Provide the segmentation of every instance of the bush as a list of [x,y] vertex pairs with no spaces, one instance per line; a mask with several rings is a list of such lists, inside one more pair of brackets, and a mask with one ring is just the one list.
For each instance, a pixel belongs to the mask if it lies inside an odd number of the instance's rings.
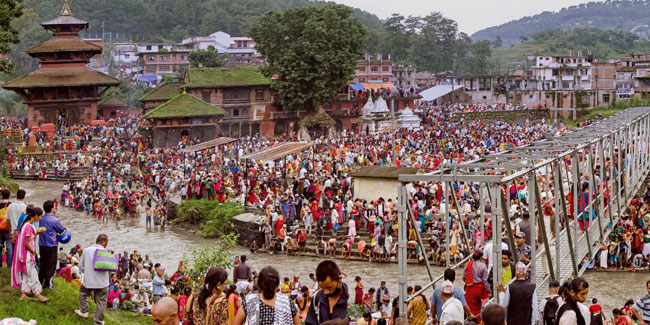
[[239,214],[244,212],[244,208],[241,204],[235,203],[220,203],[216,201],[204,200],[184,200],[178,207],[178,219],[174,220],[174,223],[183,222],[188,222],[201,225],[201,235],[204,237],[215,237],[230,233],[233,228],[231,218]]
[[189,262],[189,258],[184,254],[182,259],[184,264],[188,266],[187,270],[187,274],[191,282],[191,286],[196,290],[203,282],[203,279],[209,269],[214,266],[226,269],[231,269],[234,265],[234,252],[232,248],[236,247],[238,234],[232,233],[218,239],[214,244],[204,246],[203,248],[194,247],[191,254],[192,263]]

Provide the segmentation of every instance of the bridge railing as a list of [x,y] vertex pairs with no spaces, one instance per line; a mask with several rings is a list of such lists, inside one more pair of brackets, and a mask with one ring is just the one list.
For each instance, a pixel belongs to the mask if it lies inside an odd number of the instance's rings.
[[[493,239],[490,243],[492,254],[489,259],[493,261],[493,297],[498,301],[496,284],[501,282],[501,240],[506,242],[516,262],[517,256],[510,210],[510,187],[524,188],[527,210],[530,214],[531,254],[529,269],[531,281],[537,285],[538,299],[545,297],[550,279],[561,281],[582,274],[597,253],[601,244],[607,239],[628,205],[643,184],[650,170],[650,108],[638,107],[629,109],[576,131],[466,163],[442,166],[438,171],[425,175],[400,175],[401,185],[398,189],[399,214],[398,255],[401,312],[407,309],[405,303],[419,293],[406,297],[406,220],[413,217],[408,205],[409,195],[405,185],[414,182],[439,182],[443,187],[443,197],[446,204],[444,219],[445,229],[449,230],[453,220],[460,220],[456,189],[463,183],[478,189],[480,200],[480,231],[484,239],[486,217],[491,218]],[[431,282],[421,292],[435,284],[441,277],[436,277],[426,262]],[[452,267],[449,262],[449,231],[445,231],[447,266]],[[461,240],[468,244],[469,237],[462,226]],[[488,215],[484,212],[486,203],[490,205],[492,213]],[[461,262],[453,267],[463,267]],[[423,252],[425,251],[418,233]],[[449,214],[455,208],[456,212]]]

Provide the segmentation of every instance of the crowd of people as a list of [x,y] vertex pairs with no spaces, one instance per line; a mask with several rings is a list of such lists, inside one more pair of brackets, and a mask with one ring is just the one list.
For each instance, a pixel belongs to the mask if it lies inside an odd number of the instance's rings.
[[[431,171],[562,134],[571,129],[561,124],[549,124],[544,121],[496,122],[453,120],[454,112],[493,109],[485,107],[437,106],[421,105],[423,124],[419,130],[403,129],[396,132],[394,142],[391,135],[348,131],[333,139],[315,139],[312,149],[291,154],[279,162],[238,160],[242,155],[266,149],[293,137],[288,135],[272,139],[254,136],[217,148],[194,152],[186,149],[195,141],[180,141],[177,147],[157,148],[134,138],[141,120],[132,118],[108,127],[67,126],[59,129],[55,137],[39,140],[56,155],[53,160],[21,156],[9,148],[9,169],[43,178],[65,178],[60,203],[106,221],[145,214],[148,223],[165,225],[165,203],[169,198],[217,200],[261,208],[268,218],[260,230],[259,244],[250,249],[304,254],[309,240],[320,254],[350,259],[353,255],[370,260],[392,260],[397,248],[397,208],[393,198],[367,200],[355,196],[352,173],[360,166],[406,166]],[[190,318],[196,324],[241,324],[245,320],[265,323],[273,309],[265,308],[276,303],[276,317],[283,317],[281,323],[295,323],[301,317],[309,324],[317,324],[334,317],[336,306],[343,305],[349,294],[337,265],[324,262],[315,270],[314,286],[301,286],[298,279],[281,281],[277,269],[265,268],[255,276],[244,271],[245,257],[233,274],[234,287],[226,286],[227,272],[220,268],[210,269],[198,291],[184,284],[183,265],[167,280],[163,269],[137,253],[118,255],[115,272],[93,269],[93,254],[107,249],[108,237],[100,234],[95,245],[65,254],[57,250],[58,239],[66,230],[54,216],[59,202],[52,200],[39,207],[27,206],[8,217],[11,231],[3,239],[9,265],[15,262],[11,285],[23,292],[21,299],[48,300],[40,294],[49,287],[59,261],[59,274],[79,286],[81,305],[76,314],[88,318],[88,306],[82,302],[89,296],[105,298],[110,308],[127,308],[155,316],[156,305],[167,312],[173,304],[164,296],[173,295],[179,321]],[[490,198],[476,183],[453,183],[454,196],[445,197],[445,182],[414,182],[410,188],[410,207],[416,222],[407,221],[407,251],[409,260],[429,259],[436,265],[448,265],[470,257],[463,273],[464,289],[453,285],[456,275],[445,271],[445,280],[429,299],[422,294],[409,302],[409,324],[425,324],[431,321],[447,324],[468,319],[486,320],[482,313],[501,313],[500,307],[484,304],[492,293],[490,274],[495,262],[491,260],[492,231]],[[525,300],[534,290],[527,271],[531,256],[530,242],[540,237],[531,233],[526,175],[502,189],[508,200],[508,216],[512,222],[516,246],[511,248],[503,237],[501,268],[505,273],[497,291],[504,295],[499,299],[512,320],[530,319],[533,324],[551,315],[544,308],[539,309],[534,295]],[[650,251],[650,188],[644,198],[634,199],[595,259],[599,268],[647,268]],[[356,277],[355,301],[365,313],[358,323],[378,321],[393,323],[398,302],[383,285],[365,290],[362,278]],[[554,316],[559,324],[588,323],[582,311],[589,285],[578,277],[569,284],[557,285],[559,297]],[[610,165],[617,166],[617,161],[600,162],[595,185],[586,175],[580,179],[578,216],[571,205],[568,210],[583,230],[589,227],[589,191],[602,192],[620,173],[610,174]],[[553,201],[558,192],[550,175],[538,175],[548,239],[555,237]],[[644,301],[637,307],[619,310],[618,317],[643,319]],[[558,180],[573,205],[573,188],[569,170],[566,178]],[[82,168],[88,172],[78,179],[72,179],[73,171]],[[19,125],[3,121],[1,125],[6,131]],[[417,235],[421,235],[429,247],[418,246]],[[24,200],[25,192],[18,192],[17,202]],[[481,209],[481,190],[486,199]],[[12,209],[20,204],[13,203],[5,208]],[[238,303],[238,311],[229,308]],[[104,317],[96,314],[96,323]],[[421,291],[417,285],[411,292]],[[38,235],[39,251],[35,250]]]

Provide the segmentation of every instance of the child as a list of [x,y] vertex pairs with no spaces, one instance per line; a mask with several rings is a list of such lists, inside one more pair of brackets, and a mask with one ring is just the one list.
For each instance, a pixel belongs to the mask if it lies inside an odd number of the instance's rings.
[[256,251],[260,250],[259,244],[258,246],[256,239],[255,241],[254,239],[250,246],[250,252],[254,254]]
[[76,273],[72,273],[72,278],[71,283],[72,283],[77,287],[75,288],[79,289],[81,285],[81,281],[78,277]]
[[189,296],[191,295],[192,291],[190,286],[186,286],[183,291],[182,295],[178,298],[178,313],[179,321],[182,321],[184,312],[187,302]]

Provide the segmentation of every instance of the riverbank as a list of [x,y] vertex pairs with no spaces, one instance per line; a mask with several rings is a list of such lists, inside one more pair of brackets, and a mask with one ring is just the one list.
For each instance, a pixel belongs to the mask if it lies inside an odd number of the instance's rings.
[[15,193],[18,189],[19,188],[18,184],[8,177],[6,177],[2,175],[0,175],[0,187],[5,188],[9,188],[12,193]]
[[[28,321],[32,319],[36,320],[38,324],[56,324],[61,325],[88,324],[92,321],[84,319],[74,314],[74,309],[78,308],[79,304],[78,297],[78,290],[73,284],[65,282],[62,278],[54,277],[54,285],[58,290],[46,290],[42,294],[50,299],[47,303],[42,303],[34,301],[19,301],[20,290],[15,290],[11,288],[10,271],[6,268],[0,268],[0,319],[11,317],[16,317]],[[145,316],[134,316],[132,312],[117,310],[107,310],[105,313],[105,324],[110,325],[133,324],[139,325],[140,324],[145,325],[153,324],[151,317]],[[90,314],[91,319],[94,314],[95,304],[89,298]]]

